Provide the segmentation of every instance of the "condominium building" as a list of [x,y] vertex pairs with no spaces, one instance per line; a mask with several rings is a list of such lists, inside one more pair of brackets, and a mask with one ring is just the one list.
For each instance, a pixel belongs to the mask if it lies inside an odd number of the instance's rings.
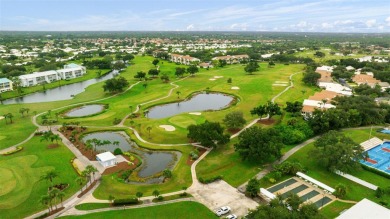
[[13,82],[10,80],[6,78],[0,78],[0,93],[3,92],[8,91],[12,91],[13,89]]
[[249,60],[249,56],[245,54],[241,55],[234,55],[220,56],[212,58],[212,60],[216,60],[217,61],[221,60],[225,60],[227,64],[231,64],[240,63],[243,61],[245,61]]
[[195,64],[201,61],[200,60],[200,59],[192,57],[188,55],[172,54],[170,54],[170,60],[173,62],[182,64],[187,65]]
[[86,69],[84,66],[80,66],[72,63],[72,64],[65,65],[63,69],[57,70],[53,70],[41,72],[35,72],[31,74],[23,75],[19,76],[20,82],[21,82],[21,86],[26,87],[38,85],[44,83],[49,83],[60,80],[65,80],[74,78],[79,77],[85,74],[86,74]]

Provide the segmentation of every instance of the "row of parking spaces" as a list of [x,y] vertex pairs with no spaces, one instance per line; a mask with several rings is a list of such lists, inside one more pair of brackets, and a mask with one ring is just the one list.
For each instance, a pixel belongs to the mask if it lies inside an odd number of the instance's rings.
[[300,197],[303,202],[310,202],[315,204],[319,208],[320,208],[333,201],[335,198],[331,195],[327,193],[305,181],[301,179],[295,177],[287,180],[267,189],[270,193],[271,192],[276,195],[281,195],[281,197],[285,199],[290,193],[296,194]]

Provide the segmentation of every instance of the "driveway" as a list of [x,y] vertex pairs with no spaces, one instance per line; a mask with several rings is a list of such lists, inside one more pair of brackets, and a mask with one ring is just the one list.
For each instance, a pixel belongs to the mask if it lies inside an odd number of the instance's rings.
[[220,180],[209,184],[205,184],[197,183],[197,185],[192,187],[188,190],[194,197],[198,201],[206,206],[213,211],[223,206],[228,206],[232,208],[231,213],[235,214],[239,217],[246,215],[248,213],[248,209],[253,209],[257,207],[258,203],[247,197],[241,193],[235,188],[231,186],[223,180]]

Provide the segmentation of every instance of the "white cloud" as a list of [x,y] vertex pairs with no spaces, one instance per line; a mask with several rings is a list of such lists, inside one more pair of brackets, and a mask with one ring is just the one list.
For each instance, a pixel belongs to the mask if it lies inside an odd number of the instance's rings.
[[194,24],[191,24],[187,26],[186,29],[187,30],[193,30],[195,28]]
[[366,26],[370,28],[371,27],[373,27],[376,23],[376,19],[371,19],[369,20],[368,20],[365,22]]
[[385,21],[386,21],[388,27],[389,25],[390,27],[390,16],[388,17],[387,17]]
[[296,26],[300,28],[304,28],[308,26],[307,22],[306,21],[303,21],[299,22]]

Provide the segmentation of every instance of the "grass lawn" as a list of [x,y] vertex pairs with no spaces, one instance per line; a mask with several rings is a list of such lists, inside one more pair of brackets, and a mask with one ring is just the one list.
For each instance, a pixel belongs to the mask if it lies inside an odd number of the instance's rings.
[[354,205],[355,204],[341,202],[339,201],[335,201],[330,204],[326,206],[322,209],[320,210],[321,214],[325,216],[327,218],[335,218],[339,216],[340,212],[345,211],[343,210],[348,209]]
[[79,210],[91,210],[105,208],[111,207],[110,203],[85,203],[77,205],[74,207]]
[[149,207],[140,208],[123,210],[116,210],[77,216],[72,216],[60,217],[65,219],[68,218],[83,218],[87,219],[89,218],[94,219],[103,218],[101,219],[112,218],[128,218],[131,214],[131,218],[137,218],[142,219],[146,218],[173,219],[178,218],[176,219],[184,218],[188,219],[203,218],[217,218],[217,216],[202,204],[195,202],[181,202],[162,205]]
[[69,187],[63,191],[66,193],[65,200],[76,192],[79,188],[75,182],[77,175],[70,162],[74,155],[62,144],[58,148],[47,149],[48,142],[40,142],[40,137],[35,137],[23,145],[24,149],[21,151],[9,156],[2,156],[0,159],[0,218],[22,218],[29,215],[46,208],[46,207],[40,204],[39,200],[42,195],[46,194],[49,184],[44,181],[40,181],[40,177],[46,172],[50,170],[55,170],[59,176],[53,183],[68,183]]

